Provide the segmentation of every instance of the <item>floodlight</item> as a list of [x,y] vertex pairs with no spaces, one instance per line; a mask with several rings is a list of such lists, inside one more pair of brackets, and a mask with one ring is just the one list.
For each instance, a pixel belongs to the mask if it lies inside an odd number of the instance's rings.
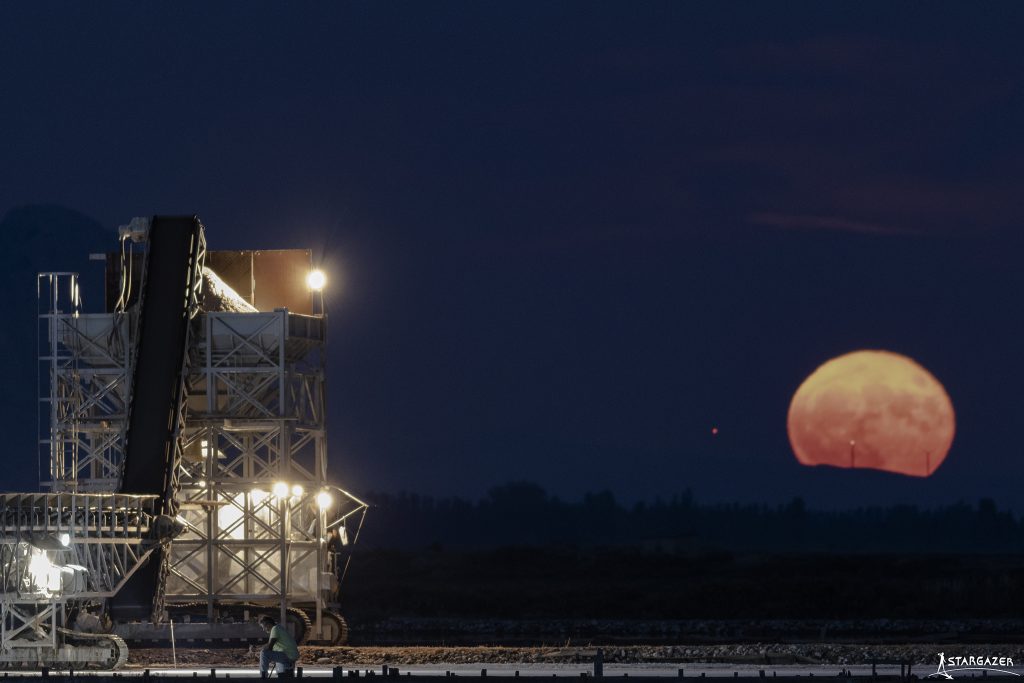
[[306,281],[308,288],[313,291],[321,291],[324,287],[326,283],[326,277],[322,270],[317,269],[309,272],[307,276]]
[[33,550],[31,558],[28,565],[28,571],[34,585],[40,588],[46,588],[49,581],[49,576],[53,567],[45,551],[41,551]]
[[286,482],[280,481],[274,484],[272,490],[274,496],[278,498],[285,498],[288,494],[289,488]]
[[67,544],[70,540],[70,535],[66,532],[29,532],[22,538],[33,548],[40,551],[62,551],[67,548]]
[[331,507],[333,503],[333,499],[330,493],[326,491],[320,491],[316,497],[316,501],[318,506],[321,510],[325,510]]
[[293,497],[301,497],[304,492],[303,486],[296,484],[291,487],[291,493]]

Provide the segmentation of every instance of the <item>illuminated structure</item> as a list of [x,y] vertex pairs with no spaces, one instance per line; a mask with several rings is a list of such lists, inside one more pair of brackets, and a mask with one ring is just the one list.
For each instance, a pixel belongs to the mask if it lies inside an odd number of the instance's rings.
[[366,507],[328,482],[324,406],[324,370],[325,318],[281,311],[242,313],[211,312],[201,316],[189,384],[180,478],[181,517],[187,522],[187,531],[173,543],[167,590],[168,602],[204,602],[212,621],[215,604],[266,604],[268,595],[276,597],[282,621],[289,618],[284,603],[305,605],[317,640],[337,641],[344,626],[327,608],[332,579],[324,541],[328,527],[343,525],[356,513],[360,519]]
[[114,634],[93,632],[100,620],[79,609],[85,603],[111,598],[151,555],[178,530],[173,520],[156,514],[156,497],[120,494],[37,493],[33,494],[0,494],[0,522],[4,531],[0,539],[0,562],[5,570],[0,575],[0,665],[81,666],[92,664],[114,669],[126,662],[128,652],[124,641]]
[[[136,219],[121,229],[121,252],[106,255],[107,313],[83,314],[77,275],[68,272],[39,275],[41,453],[51,494],[112,493],[139,485],[158,499],[147,513],[173,520],[174,540],[165,535],[110,595],[63,592],[60,598],[75,610],[97,611],[105,598],[117,632],[129,639],[162,639],[162,627],[147,622],[175,619],[179,638],[263,638],[251,612],[274,608],[300,639],[337,644],[347,637],[345,623],[336,612],[336,563],[348,562],[344,553],[327,553],[326,536],[331,528],[355,542],[367,505],[328,482],[325,419],[326,318],[322,303],[323,273],[312,270],[309,251],[206,252],[202,225],[192,219],[162,219],[163,241],[187,236],[168,227],[174,220],[193,231],[187,254],[186,296],[153,275],[160,264],[149,219]],[[167,397],[138,378],[158,363],[172,366],[175,390],[168,418],[142,407]],[[184,354],[179,359],[163,337],[152,337],[154,302],[160,301],[160,285],[178,302],[162,319],[165,329],[181,324]],[[153,448],[152,429],[131,428],[154,417],[168,429],[163,448]]]

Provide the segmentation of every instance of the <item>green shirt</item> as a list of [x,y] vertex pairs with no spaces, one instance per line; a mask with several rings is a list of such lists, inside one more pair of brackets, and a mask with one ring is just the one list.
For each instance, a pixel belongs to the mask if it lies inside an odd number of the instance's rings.
[[273,626],[269,634],[270,638],[276,640],[272,650],[285,653],[290,660],[294,661],[298,659],[299,655],[296,643],[288,631],[279,624]]

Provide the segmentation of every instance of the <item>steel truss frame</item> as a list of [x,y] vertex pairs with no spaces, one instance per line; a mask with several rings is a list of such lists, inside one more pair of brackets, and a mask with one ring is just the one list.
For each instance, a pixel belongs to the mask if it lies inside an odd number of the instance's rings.
[[[0,495],[0,661],[93,662],[103,654],[103,648],[67,649],[58,635],[59,630],[70,628],[67,620],[69,609],[83,607],[114,595],[171,533],[170,527],[159,528],[156,496],[105,493],[20,493]],[[29,651],[33,656],[19,655],[15,651]]]
[[117,489],[124,453],[124,433],[132,372],[132,351],[134,347],[136,316],[131,313],[105,314],[82,314],[76,273],[45,273],[38,276],[37,289],[39,296],[39,373],[49,381],[40,381],[40,459],[47,464],[47,477],[40,483],[55,491],[111,491]]
[[[313,615],[314,637],[322,637],[322,613],[330,601],[333,576],[329,573],[325,539],[328,528],[346,524],[366,512],[366,504],[327,482],[324,367],[324,318],[291,314],[283,310],[257,313],[206,313],[201,320],[190,379],[180,476],[180,516],[187,530],[173,543],[167,593],[168,602],[206,602],[211,621],[215,604],[254,604],[278,608],[283,621],[287,605],[304,604]],[[287,486],[287,493],[274,492],[274,486]],[[325,496],[330,498],[332,505],[323,506]]]
[[[304,605],[313,617],[313,637],[325,635],[322,613],[332,601],[334,579],[324,543],[328,529],[350,525],[354,541],[368,506],[328,481],[325,420],[325,375],[326,317],[291,314],[284,309],[257,313],[208,312],[196,315],[192,323],[189,363],[185,363],[184,419],[177,439],[178,463],[172,478],[178,510],[168,509],[186,529],[169,547],[164,601],[168,603],[203,602],[212,623],[216,604],[251,604],[278,608],[283,621],[287,606]],[[112,491],[120,480],[137,320],[135,309],[111,314],[82,315],[75,273],[40,274],[40,370],[49,377],[49,393],[41,398],[41,448],[47,457],[51,491]],[[273,495],[276,482],[288,483],[288,496]],[[325,495],[332,499],[329,508],[320,505]]]

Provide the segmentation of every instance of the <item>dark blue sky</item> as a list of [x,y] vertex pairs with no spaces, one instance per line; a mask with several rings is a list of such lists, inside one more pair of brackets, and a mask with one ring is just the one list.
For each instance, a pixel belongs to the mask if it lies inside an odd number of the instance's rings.
[[[780,500],[801,494],[814,506],[904,502],[931,503],[988,496],[1019,509],[1024,466],[1020,296],[1024,165],[1024,65],[1018,4],[850,3],[359,3],[0,4],[0,210],[40,203],[68,206],[111,228],[135,215],[196,212],[204,219],[212,248],[314,247],[331,276],[331,453],[339,480],[355,490],[413,490],[474,496],[496,482],[528,478],[565,497],[603,487],[628,500],[693,489],[698,500]],[[882,473],[801,469],[790,453],[784,427],[789,398],[806,374],[832,356],[867,346],[914,356],[946,385],[958,414],[958,432],[950,458],[928,482]]]

